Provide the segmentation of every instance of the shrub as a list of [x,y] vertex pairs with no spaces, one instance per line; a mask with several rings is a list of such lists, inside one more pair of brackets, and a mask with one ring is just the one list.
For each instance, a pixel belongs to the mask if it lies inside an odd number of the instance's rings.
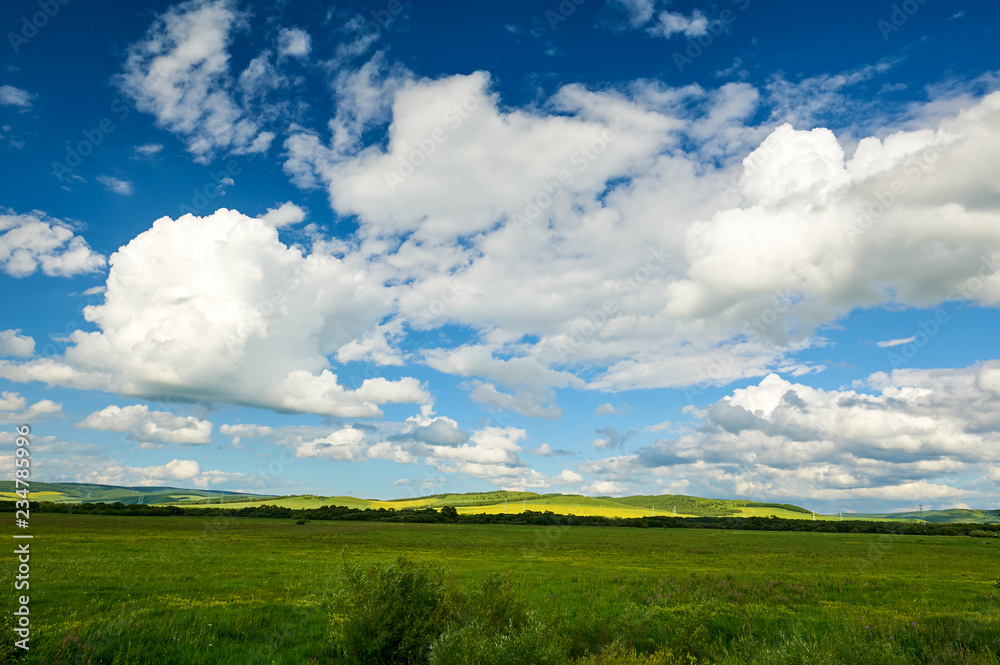
[[338,618],[341,625],[335,639],[349,661],[365,665],[426,663],[430,646],[449,622],[451,604],[440,568],[402,556],[385,565],[367,565],[345,561],[345,587],[339,597]]

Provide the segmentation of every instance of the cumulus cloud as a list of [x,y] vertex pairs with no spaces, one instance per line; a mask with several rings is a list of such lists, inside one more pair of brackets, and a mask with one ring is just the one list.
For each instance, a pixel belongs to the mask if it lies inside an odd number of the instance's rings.
[[563,469],[553,480],[553,484],[560,485],[575,485],[580,483],[585,479],[580,474],[568,469]]
[[35,342],[32,337],[21,335],[21,329],[13,330],[0,330],[0,355],[28,358],[34,355]]
[[601,482],[649,482],[651,478],[688,481],[705,494],[807,499],[843,505],[863,500],[908,501],[980,496],[968,482],[1000,461],[997,430],[1000,423],[1000,360],[960,369],[940,370],[900,370],[872,375],[854,389],[822,390],[771,375],[695,412],[702,422],[696,428],[626,455],[585,462],[582,470]]
[[[794,359],[798,352],[822,342],[814,331],[855,308],[884,305],[927,306],[947,299],[969,278],[985,279],[971,301],[993,307],[1000,292],[995,270],[979,276],[980,262],[999,252],[995,165],[983,156],[1000,140],[998,95],[933,100],[899,127],[874,126],[870,137],[814,125],[826,110],[844,105],[844,92],[892,69],[893,61],[792,81],[777,76],[761,87],[732,82],[713,90],[694,85],[674,88],[645,80],[601,91],[570,83],[530,108],[505,106],[486,71],[428,80],[393,62],[351,21],[359,39],[347,39],[330,66],[335,110],[324,131],[293,124],[284,142],[284,169],[301,188],[325,186],[335,213],[358,220],[357,245],[345,259],[378,262],[366,286],[392,284],[384,318],[338,348],[338,360],[401,365],[406,358],[395,347],[411,331],[456,324],[480,334],[469,348],[423,350],[428,365],[474,379],[466,384],[474,401],[534,417],[558,418],[555,390],[586,387],[602,391],[728,383],[777,371],[796,376],[823,369]],[[160,17],[126,63],[125,84],[165,125],[186,137],[199,160],[218,150],[247,150],[270,141],[248,109],[263,93],[289,83],[276,66],[286,57],[307,57],[310,37],[296,27],[281,28],[275,52],[263,51],[237,78],[229,72],[228,43],[245,22],[231,2],[188,2]],[[658,0],[621,0],[630,27],[666,37],[701,35],[714,27],[706,15],[679,13]],[[385,131],[385,140],[365,145],[373,130]]]
[[0,395],[0,422],[7,423],[19,423],[34,422],[41,418],[62,412],[62,405],[47,399],[43,399],[28,406],[28,399],[18,393],[10,391],[2,391]]
[[9,209],[0,208],[0,269],[11,277],[26,277],[40,270],[46,275],[68,277],[98,271],[105,265],[104,257],[94,252],[83,238],[75,234],[74,228],[67,222],[49,217],[40,211],[19,214]]
[[[614,390],[728,382],[777,370],[797,375],[822,369],[791,360],[795,353],[817,342],[813,331],[853,309],[888,304],[924,306],[955,298],[966,280],[982,280],[972,300],[992,307],[997,302],[1000,286],[995,267],[1000,238],[986,221],[996,217],[996,202],[986,174],[996,170],[972,153],[972,144],[999,141],[1000,95],[992,95],[934,128],[907,130],[861,140],[851,156],[830,129],[798,130],[787,124],[766,131],[742,125],[756,98],[746,86],[732,86],[713,95],[697,90],[685,93],[699,104],[693,117],[679,92],[638,85],[630,98],[568,86],[551,102],[564,116],[499,111],[483,74],[407,84],[397,92],[387,149],[371,149],[356,159],[333,159],[315,165],[329,185],[332,203],[342,213],[357,214],[373,251],[378,236],[411,234],[386,261],[414,280],[399,295],[399,313],[427,328],[453,321],[492,334],[492,345],[426,352],[429,364],[445,371],[461,371],[475,359],[480,376],[531,359],[543,370],[591,362],[607,369],[589,382],[593,389]],[[731,154],[760,141],[742,161],[706,172],[699,153],[659,153],[683,134],[714,154]],[[471,384],[492,407],[514,402],[513,397],[488,384]],[[628,118],[629,131],[613,141],[587,143],[614,129],[613,117]],[[601,146],[598,157],[575,166],[573,147]],[[580,168],[571,186],[555,187],[560,167]],[[472,98],[475,107],[449,125],[443,117]],[[418,146],[437,129],[446,137],[424,155]],[[434,186],[462,181],[458,195],[436,195]],[[487,162],[470,163],[475,154],[489,154],[490,178],[478,178]],[[535,192],[540,202],[526,215],[523,201]],[[608,180],[626,179],[630,183],[604,192]],[[525,375],[539,374],[523,362],[516,369]],[[935,251],[943,242],[956,248],[951,253]],[[431,265],[446,275],[428,275]]]
[[[83,463],[86,467],[73,473],[64,474],[52,480],[127,486],[193,486],[204,490],[216,484],[245,480],[245,474],[213,470],[204,470],[196,460],[174,459],[161,465],[155,465],[144,467],[131,467],[126,465],[103,463],[95,464],[92,458],[76,458],[76,460]],[[66,468],[74,468],[71,464]]]
[[378,268],[352,255],[342,258],[322,251],[307,255],[280,242],[274,225],[223,209],[208,217],[162,218],[113,255],[103,304],[87,307],[84,316],[98,328],[97,332],[74,331],[64,356],[20,363],[0,361],[0,375],[16,381],[38,381],[71,387],[103,389],[134,396],[224,402],[341,417],[381,416],[380,403],[429,403],[430,396],[415,378],[367,378],[351,388],[343,386],[329,366],[328,355],[375,326],[388,310],[392,299],[379,281],[358,279]]
[[140,404],[123,407],[111,405],[99,411],[92,413],[75,426],[82,428],[118,432],[127,432],[130,439],[145,443],[202,444],[211,443],[212,422],[190,416],[178,416],[168,412],[151,411],[147,405]]
[[259,219],[278,228],[296,224],[304,220],[306,216],[306,211],[299,206],[291,202],[286,202],[275,208],[268,208],[266,213],[258,216]]
[[[522,441],[528,436],[525,430],[512,427],[488,427],[467,431],[462,429],[454,419],[435,415],[426,405],[420,414],[403,422],[381,421],[369,424],[351,424],[333,429],[320,426],[289,426],[276,428],[253,425],[222,425],[220,432],[228,436],[260,439],[291,451],[295,458],[310,458],[359,463],[378,459],[411,465],[423,464],[438,474],[457,475],[484,481],[501,488],[546,488],[556,485],[571,485],[581,481],[573,471],[566,469],[556,476],[547,476],[533,469],[521,459]],[[542,455],[567,454],[543,445],[540,451],[528,451]]]

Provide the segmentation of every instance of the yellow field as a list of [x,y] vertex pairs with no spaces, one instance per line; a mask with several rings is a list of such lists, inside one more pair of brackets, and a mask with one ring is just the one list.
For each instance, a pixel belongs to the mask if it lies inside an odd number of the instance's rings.
[[[30,494],[30,501],[46,501],[57,502],[66,497],[62,492],[42,491],[32,491]],[[0,492],[0,499],[9,500],[21,500],[20,496],[13,492]]]
[[[742,507],[737,509],[739,517],[749,517],[756,516],[763,517],[774,516],[786,519],[803,519],[812,520],[812,514],[802,513],[777,508],[765,507]],[[817,513],[816,520],[834,520],[839,519],[836,515],[823,515]]]
[[376,509],[383,508],[388,509],[392,508],[398,510],[406,508],[418,508],[428,506],[437,500],[424,498],[425,499],[416,499],[396,501],[382,501],[374,500],[369,502],[371,509]]
[[[634,518],[653,515],[652,510],[619,505],[618,506],[602,505],[598,502],[588,505],[584,505],[576,503],[547,503],[526,501],[508,502],[506,509],[503,503],[487,506],[460,506],[456,508],[460,514],[497,514],[506,512],[513,514],[520,513],[526,510],[541,512],[550,512],[563,515],[592,516]],[[694,516],[678,513],[677,517],[689,517]]]

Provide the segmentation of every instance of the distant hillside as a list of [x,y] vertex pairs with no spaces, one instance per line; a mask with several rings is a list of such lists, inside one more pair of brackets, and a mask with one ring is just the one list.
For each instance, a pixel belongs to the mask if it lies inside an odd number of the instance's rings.
[[947,510],[938,510],[916,511],[889,513],[850,513],[850,519],[870,519],[874,520],[889,519],[898,519],[920,521],[935,523],[980,523],[991,524],[1000,523],[1000,518],[995,510],[969,509],[951,509]]
[[[30,482],[30,499],[38,501],[49,501],[59,503],[103,502],[110,503],[118,502],[128,505],[141,503],[153,505],[158,504],[187,504],[193,502],[213,502],[240,500],[258,500],[268,498],[274,495],[258,495],[226,491],[186,489],[162,486],[154,487],[125,487],[95,484]],[[8,499],[15,498],[15,481],[0,481],[0,498]]]
[[[320,508],[326,506],[343,506],[360,509],[404,510],[453,506],[462,514],[520,513],[525,510],[567,515],[633,518],[656,515],[686,517],[775,517],[793,519],[840,520],[840,514],[822,515],[792,504],[755,502],[735,499],[717,499],[680,495],[641,495],[625,497],[590,497],[572,494],[540,494],[532,492],[506,491],[429,495],[404,499],[388,500],[364,499],[346,496],[297,495],[278,496],[211,490],[200,490],[165,487],[124,487],[91,484],[34,482],[30,485],[32,500],[66,503],[97,502],[135,504],[188,506],[224,503],[247,507],[274,505],[294,509]],[[920,521],[942,523],[1000,523],[996,511],[951,509],[935,511],[890,513],[844,513],[843,520]],[[0,481],[0,499],[14,498],[14,481]]]

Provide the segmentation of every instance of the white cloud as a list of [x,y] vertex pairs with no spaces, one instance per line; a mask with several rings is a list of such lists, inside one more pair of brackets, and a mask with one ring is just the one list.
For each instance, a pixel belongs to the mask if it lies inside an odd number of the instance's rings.
[[594,414],[598,416],[605,415],[609,415],[617,413],[616,409],[612,404],[608,403],[604,403],[595,408]]
[[145,157],[152,157],[158,154],[163,150],[164,146],[158,143],[141,144],[134,147],[134,152],[138,155]]
[[[954,297],[968,280],[983,280],[969,299],[989,307],[1000,303],[1000,275],[993,267],[1000,252],[995,184],[1000,174],[975,146],[1000,145],[1000,93],[931,115],[936,123],[854,141],[827,130],[748,124],[762,103],[778,109],[777,118],[814,103],[820,91],[835,92],[872,78],[891,65],[883,64],[803,83],[795,90],[775,84],[761,92],[746,84],[728,84],[714,91],[636,83],[624,92],[594,92],[572,84],[532,111],[502,108],[485,73],[405,82],[385,93],[386,67],[366,78],[361,99],[391,99],[391,116],[382,118],[379,104],[357,102],[364,118],[389,123],[389,143],[352,153],[339,119],[326,146],[316,133],[294,133],[286,142],[286,169],[303,187],[325,181],[337,214],[358,216],[361,253],[379,257],[405,287],[396,289],[398,318],[420,330],[454,323],[479,332],[480,341],[460,348],[425,350],[426,362],[441,371],[488,379],[467,384],[481,403],[536,416],[555,415],[551,387],[578,387],[576,369],[596,367],[587,387],[604,391],[726,383],[778,371],[798,376],[824,368],[792,359],[798,352],[824,342],[813,332],[855,308],[889,304],[925,307]],[[562,170],[573,176],[567,185],[558,180]]]
[[0,411],[11,411],[24,409],[26,405],[26,399],[16,393],[5,391],[0,394]]
[[0,85],[0,106],[15,106],[24,109],[31,108],[33,101],[36,95],[25,90],[9,85]]
[[365,443],[365,432],[351,427],[347,427],[322,438],[301,442],[295,446],[296,457],[314,457],[342,461],[358,461],[365,458],[367,447]]
[[99,328],[97,332],[74,331],[64,356],[21,363],[0,361],[0,375],[15,381],[39,380],[53,385],[110,390],[125,395],[153,398],[172,397],[249,405],[341,417],[380,417],[379,403],[428,403],[431,398],[418,381],[407,376],[394,381],[375,375],[346,388],[331,370],[327,356],[375,327],[391,308],[391,293],[376,279],[364,278],[378,273],[379,267],[350,254],[341,259],[325,250],[306,255],[280,241],[274,226],[223,208],[209,217],[162,218],[113,255],[103,304],[85,308],[85,317]]
[[273,444],[293,451],[296,458],[312,458],[359,463],[369,460],[380,459],[411,465],[421,462],[438,472],[451,475],[457,474],[487,481],[499,487],[531,487],[541,489],[556,484],[572,484],[578,481],[572,472],[565,472],[556,477],[549,477],[532,469],[521,460],[522,442],[527,436],[526,430],[512,427],[486,427],[465,433],[451,418],[432,415],[432,411],[424,406],[421,415],[410,418],[404,423],[382,421],[367,425],[349,425],[333,430],[322,427],[293,426],[278,428],[262,427],[254,425],[224,425],[219,429],[224,435],[264,439]]
[[200,474],[200,465],[195,460],[183,460],[175,459],[162,466],[156,466],[134,469],[149,479],[159,479],[182,480],[190,479]]
[[0,423],[33,423],[42,418],[62,412],[62,405],[47,399],[44,399],[29,405],[27,399],[18,393],[4,390],[0,395]]
[[291,202],[286,202],[275,208],[268,208],[266,213],[258,216],[259,219],[278,228],[291,225],[297,224],[304,220],[306,216],[306,211],[299,206]]
[[686,16],[680,13],[666,11],[660,12],[654,25],[649,28],[650,34],[668,39],[677,33],[689,37],[698,37],[708,34],[709,28],[709,21],[701,11],[695,9],[691,16]]
[[168,10],[155,21],[143,41],[132,45],[119,82],[123,90],[135,99],[138,108],[155,116],[159,125],[185,138],[189,152],[201,163],[208,163],[216,152],[253,153],[266,151],[274,134],[261,131],[258,121],[236,102],[230,91],[228,47],[235,31],[245,28],[244,19],[231,0],[190,0]]
[[881,341],[876,343],[878,347],[883,348],[887,348],[899,346],[911,343],[917,338],[913,337],[907,337],[909,338],[896,339]]
[[68,222],[49,217],[40,211],[18,214],[11,210],[0,208],[0,270],[13,277],[25,277],[33,274],[40,269],[45,275],[70,277],[100,270],[105,264],[104,257],[92,251],[84,239],[76,234]]
[[15,329],[13,330],[0,330],[0,355],[28,358],[34,355],[35,342],[32,337],[21,335],[21,329]]
[[994,390],[994,378],[1000,374],[1000,360],[959,370],[897,370],[890,374],[876,373],[857,387],[875,391],[816,389],[771,375],[696,412],[702,421],[697,427],[638,450],[636,454],[586,462],[582,470],[601,482],[648,483],[652,477],[689,481],[703,495],[713,494],[808,499],[845,505],[867,499],[888,502],[981,496],[981,492],[969,488],[969,479],[1000,461],[1000,389]]
[[568,469],[563,469],[553,480],[553,484],[562,485],[572,485],[581,483],[585,479],[580,474]]
[[211,443],[211,433],[213,425],[210,421],[198,419],[192,416],[178,416],[167,412],[157,411],[150,411],[147,405],[132,405],[124,407],[110,405],[102,410],[92,413],[75,426],[82,428],[119,432],[127,432],[130,439],[145,443],[204,444]]
[[628,15],[628,27],[635,29],[645,28],[648,34],[668,39],[677,34],[689,37],[699,37],[707,34],[710,28],[711,22],[702,12],[696,9],[690,16],[662,9],[667,3],[654,0],[609,0],[609,4],[623,6]]
[[308,33],[301,29],[297,28],[283,28],[279,31],[278,40],[279,44],[278,49],[280,55],[303,58],[309,55],[311,48],[311,39]]
[[145,467],[132,467],[113,464],[93,465],[70,476],[76,482],[107,484],[129,486],[160,486],[166,484],[170,486],[175,483],[182,485],[192,485],[197,488],[205,489],[218,484],[244,480],[246,476],[240,473],[225,472],[217,470],[203,470],[198,462],[194,460],[174,459],[164,464]]
[[623,483],[612,481],[596,481],[582,487],[581,492],[586,495],[601,496],[624,496],[629,490],[628,486]]
[[125,196],[130,196],[133,192],[133,183],[129,181],[120,179],[106,175],[99,175],[96,179],[110,191],[117,194]]

